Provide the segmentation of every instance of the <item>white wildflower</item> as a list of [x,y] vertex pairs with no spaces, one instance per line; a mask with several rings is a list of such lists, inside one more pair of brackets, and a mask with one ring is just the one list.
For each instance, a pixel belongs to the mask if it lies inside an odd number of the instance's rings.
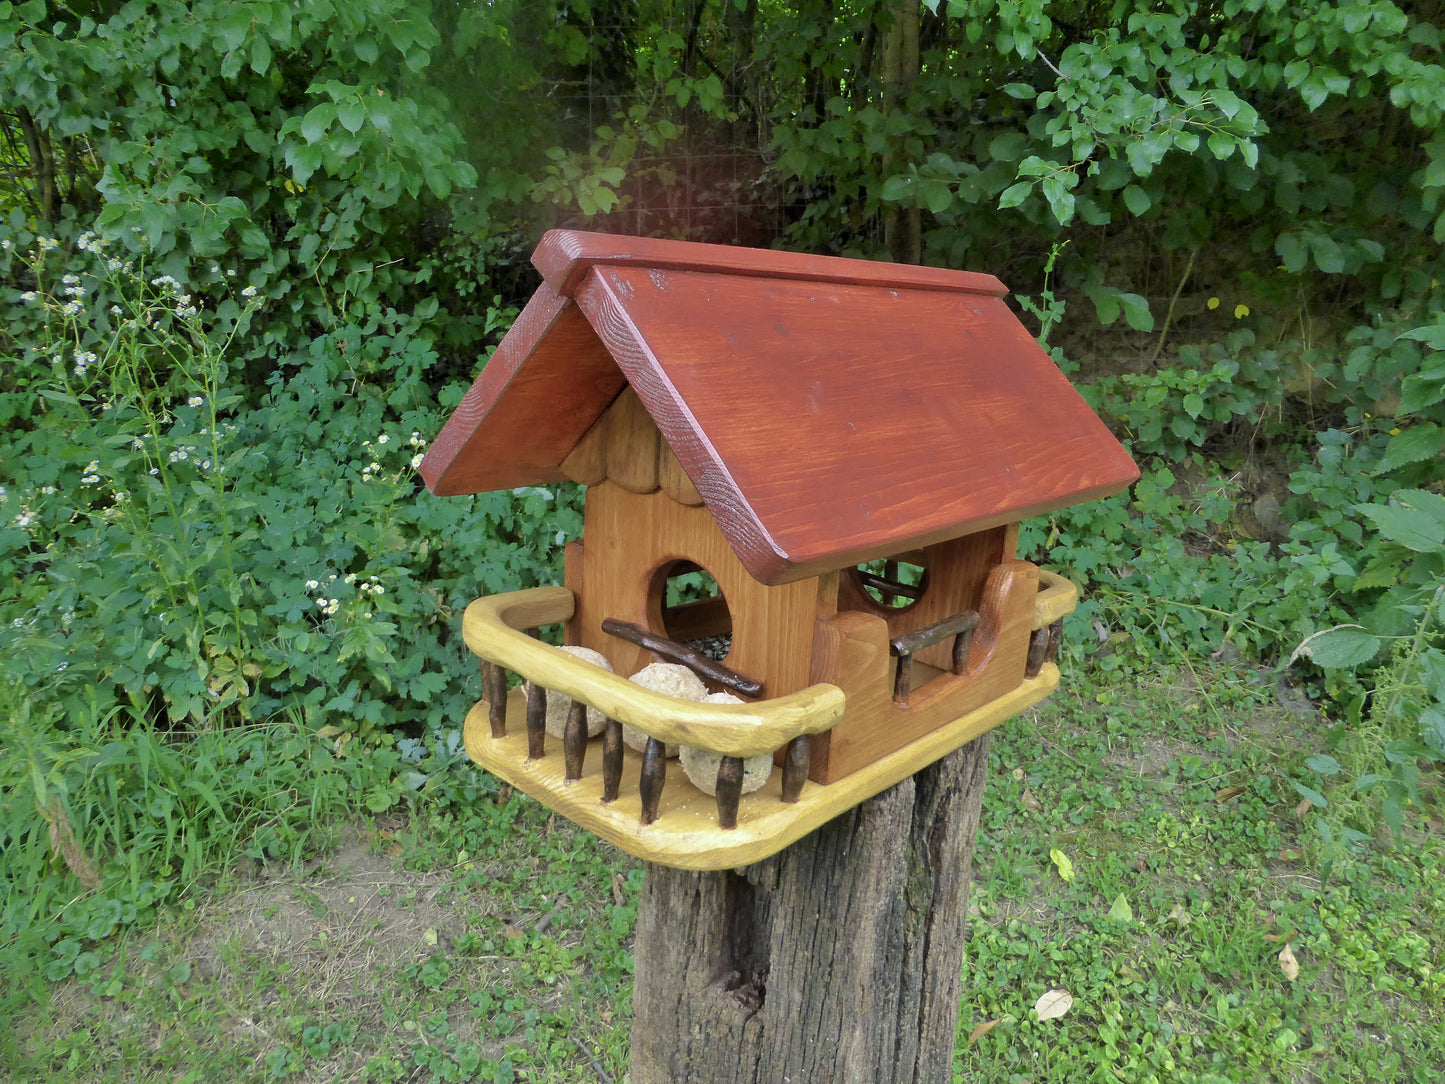
[[254,298],[257,294],[257,288],[253,285],[247,285],[241,292],[242,296],[246,298]]
[[20,295],[22,300],[27,301],[32,301],[36,300],[38,296],[35,291],[25,291]]
[[67,316],[74,316],[79,315],[82,311],[82,305],[77,301],[73,300],[66,303],[62,309],[63,314]]
[[204,398],[201,396],[192,396],[187,401],[188,407],[197,408],[204,404]]
[[306,590],[316,590],[320,585],[318,581],[314,579],[306,580]]
[[412,457],[411,462],[411,467],[414,469],[418,469],[425,457],[423,454],[419,453]]
[[383,432],[377,439],[377,443],[383,445],[389,443],[390,439],[389,435]]

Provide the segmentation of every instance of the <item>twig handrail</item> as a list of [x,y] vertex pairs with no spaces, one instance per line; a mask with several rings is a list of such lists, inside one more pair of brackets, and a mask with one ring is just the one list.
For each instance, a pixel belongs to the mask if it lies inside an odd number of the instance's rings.
[[565,621],[576,608],[573,593],[565,587],[540,587],[481,598],[468,605],[463,622],[464,640],[473,653],[519,674],[524,678],[583,702],[662,741],[683,744],[729,756],[748,757],[772,752],[798,737],[827,731],[843,714],[846,696],[835,685],[820,683],[791,694],[757,703],[709,704],[685,701],[646,689],[530,637],[521,630]]

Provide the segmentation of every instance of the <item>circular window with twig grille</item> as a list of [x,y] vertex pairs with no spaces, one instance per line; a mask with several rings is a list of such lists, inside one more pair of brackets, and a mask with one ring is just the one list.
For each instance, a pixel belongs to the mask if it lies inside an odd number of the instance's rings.
[[675,561],[663,567],[654,579],[655,598],[659,601],[663,635],[717,661],[722,661],[730,651],[733,631],[731,614],[724,596],[715,578],[705,569],[690,561]]

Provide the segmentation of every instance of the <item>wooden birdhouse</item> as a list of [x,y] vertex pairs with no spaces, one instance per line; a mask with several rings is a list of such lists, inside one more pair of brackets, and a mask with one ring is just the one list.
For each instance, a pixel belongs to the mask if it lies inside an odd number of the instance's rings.
[[[1134,463],[1006,306],[1002,283],[988,275],[892,264],[554,230],[532,256],[543,282],[428,452],[420,471],[433,494],[455,495],[572,480],[586,485],[583,539],[566,547],[564,584],[478,599],[465,613],[465,642],[482,660],[484,696],[464,724],[467,752],[495,774],[637,856],[676,867],[719,870],[763,858],[1045,697],[1059,681],[1053,661],[1063,616],[1076,604],[1073,584],[1014,557],[1019,520],[1117,492],[1138,476]],[[680,668],[674,696],[628,679],[658,661]],[[528,634],[560,624],[565,644],[598,651],[612,670]],[[688,774],[666,759],[670,746],[684,746]],[[508,694],[508,671],[526,683]],[[732,703],[700,700],[723,691]]]

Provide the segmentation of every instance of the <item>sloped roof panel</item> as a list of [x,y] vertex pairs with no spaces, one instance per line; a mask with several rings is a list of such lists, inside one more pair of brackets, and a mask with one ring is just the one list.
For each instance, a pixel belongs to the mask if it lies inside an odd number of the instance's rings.
[[577,288],[577,301],[645,404],[752,575],[766,583],[782,582],[1034,515],[1117,491],[1138,475],[1130,458],[999,298],[984,294],[624,266],[597,265]]
[[763,583],[781,583],[1107,495],[1138,477],[1130,458],[1002,301],[1003,287],[993,276],[909,266],[553,230],[533,256],[545,280],[434,444],[420,471],[437,494],[466,493],[560,480],[562,461],[628,381],[632,384],[749,571]]

